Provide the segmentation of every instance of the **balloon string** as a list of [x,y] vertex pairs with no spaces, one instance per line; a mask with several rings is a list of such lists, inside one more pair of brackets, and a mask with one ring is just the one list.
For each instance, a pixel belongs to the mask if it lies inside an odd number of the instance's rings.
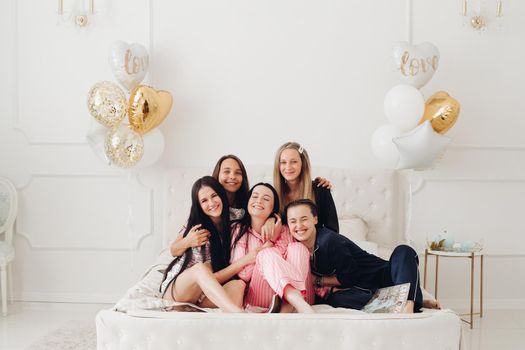
[[412,0],[407,0],[406,3],[406,41],[410,44],[412,44]]
[[411,243],[413,243],[410,236],[411,220],[412,214],[412,186],[413,174],[414,170],[410,168],[409,173],[409,186],[408,190],[407,211],[406,215],[405,236],[405,241],[410,245],[414,245]]
[[128,206],[126,223],[128,234],[128,245],[130,253],[130,265],[132,269],[135,265],[135,261],[134,236],[132,226],[132,217],[133,213],[132,204],[132,174],[129,170],[127,176],[128,198]]

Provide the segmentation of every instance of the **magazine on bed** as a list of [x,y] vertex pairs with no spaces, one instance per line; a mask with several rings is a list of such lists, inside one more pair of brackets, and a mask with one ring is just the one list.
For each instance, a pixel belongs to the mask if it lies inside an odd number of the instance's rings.
[[167,312],[208,312],[208,310],[191,303],[185,302],[177,302],[173,305],[164,307],[160,310]]
[[410,283],[403,284],[382,288],[377,290],[368,302],[361,310],[368,313],[399,313],[403,311],[406,304],[410,287]]

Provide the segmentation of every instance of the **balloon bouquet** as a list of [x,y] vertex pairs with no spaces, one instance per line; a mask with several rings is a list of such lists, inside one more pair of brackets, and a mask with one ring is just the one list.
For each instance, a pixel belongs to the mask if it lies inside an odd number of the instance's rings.
[[444,135],[455,123],[458,117],[460,109],[459,103],[445,91],[438,91],[428,98],[426,102],[418,89],[425,85],[432,77],[438,66],[439,60],[439,53],[437,48],[429,42],[414,46],[406,42],[400,42],[393,49],[397,67],[401,74],[404,83],[393,87],[387,92],[384,102],[384,111],[390,123],[377,128],[372,136],[371,143],[373,153],[380,159],[390,166],[394,166],[398,169],[411,169],[422,170],[431,167],[435,160],[443,153],[452,139]]
[[[142,45],[135,43],[130,45],[121,41],[117,41],[110,47],[109,65],[118,82],[129,91],[129,99],[116,83],[108,81],[97,82],[88,92],[87,105],[90,113],[98,123],[102,125],[90,131],[86,136],[88,143],[94,152],[108,164],[112,164],[119,167],[128,168],[137,165],[144,167],[152,164],[158,160],[164,149],[164,138],[161,131],[157,128],[168,115],[172,106],[172,97],[169,92],[155,89],[145,85],[140,85],[147,72],[149,61],[147,50]],[[125,121],[126,114],[129,119]]]

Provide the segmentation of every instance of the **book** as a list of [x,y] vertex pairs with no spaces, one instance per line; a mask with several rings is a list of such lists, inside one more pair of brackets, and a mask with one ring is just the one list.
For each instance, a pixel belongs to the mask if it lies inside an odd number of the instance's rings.
[[407,301],[410,288],[410,283],[402,284],[378,289],[367,303],[361,310],[368,313],[399,313],[403,311]]
[[167,312],[208,312],[208,310],[191,303],[187,302],[175,302],[175,304],[170,306],[163,307],[161,310]]

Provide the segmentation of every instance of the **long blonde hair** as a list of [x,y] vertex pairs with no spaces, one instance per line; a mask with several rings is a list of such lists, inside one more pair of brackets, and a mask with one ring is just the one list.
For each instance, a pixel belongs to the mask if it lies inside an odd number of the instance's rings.
[[291,191],[280,171],[280,158],[283,151],[287,149],[293,149],[297,151],[300,157],[302,163],[301,170],[299,177],[299,192],[301,195],[301,199],[311,199],[315,204],[315,197],[313,192],[310,161],[307,151],[297,142],[288,142],[284,144],[277,150],[274,163],[274,171],[273,178],[274,186],[280,198],[280,212],[284,213],[284,208],[288,202],[286,195]]

